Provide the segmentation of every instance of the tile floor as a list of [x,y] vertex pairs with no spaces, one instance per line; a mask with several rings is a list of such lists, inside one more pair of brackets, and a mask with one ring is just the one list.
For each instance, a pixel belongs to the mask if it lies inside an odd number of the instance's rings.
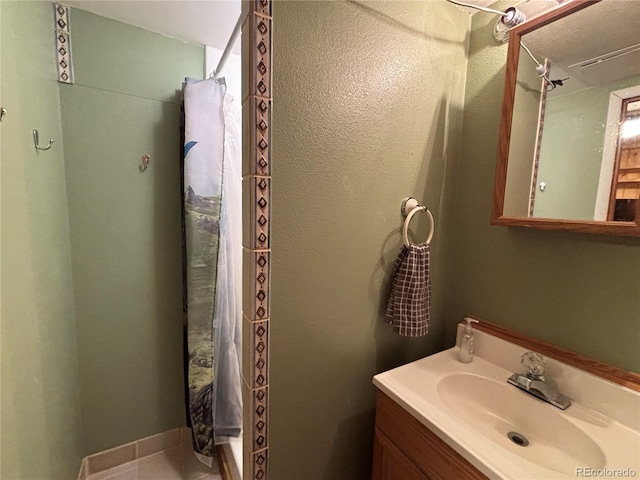
[[211,469],[200,462],[195,456],[190,446],[185,447],[180,446],[158,453],[86,476],[86,480],[222,480],[216,461]]
[[92,455],[84,459],[78,480],[222,480],[216,458],[213,463],[213,467],[209,468],[197,459],[191,445],[191,431],[185,427],[181,427]]

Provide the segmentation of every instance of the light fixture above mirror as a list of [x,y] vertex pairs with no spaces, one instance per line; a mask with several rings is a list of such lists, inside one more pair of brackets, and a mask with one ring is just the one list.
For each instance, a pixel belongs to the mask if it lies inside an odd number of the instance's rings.
[[[634,125],[638,116],[637,99],[640,93],[640,11],[632,3],[609,0],[572,0],[511,30],[507,58],[506,75],[491,223],[497,225],[566,230],[615,235],[640,236],[640,139],[622,138],[621,125]],[[541,72],[533,71],[532,58]],[[634,127],[625,127],[631,133]]]
[[449,2],[462,7],[479,10],[500,16],[494,26],[494,36],[499,43],[507,43],[509,36],[509,30],[514,27],[522,23],[526,20],[526,15],[515,7],[510,7],[503,11],[498,10],[491,8],[482,5],[482,2],[470,3],[464,2],[457,0],[448,0]]
[[496,2],[493,0],[469,0],[465,1],[455,0],[446,0],[452,3],[471,13],[475,13],[481,11],[494,14],[498,16],[493,29],[493,36],[498,43],[503,44],[509,40],[509,33],[511,29],[531,18],[562,3],[567,0],[521,0],[503,11],[488,6]]

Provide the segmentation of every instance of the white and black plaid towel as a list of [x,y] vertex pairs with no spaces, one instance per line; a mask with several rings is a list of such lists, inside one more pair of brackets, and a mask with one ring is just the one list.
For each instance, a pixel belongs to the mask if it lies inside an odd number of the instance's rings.
[[424,243],[419,245],[412,244],[409,248],[403,245],[395,262],[392,278],[392,288],[386,312],[387,322],[393,326],[395,332],[401,335],[413,337],[427,335],[430,311],[429,245]]

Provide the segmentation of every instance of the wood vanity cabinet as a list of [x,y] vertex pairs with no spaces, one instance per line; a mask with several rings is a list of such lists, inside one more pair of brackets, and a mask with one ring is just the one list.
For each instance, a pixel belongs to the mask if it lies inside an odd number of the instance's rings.
[[379,390],[377,397],[373,460],[373,480],[489,480],[481,472],[394,401]]

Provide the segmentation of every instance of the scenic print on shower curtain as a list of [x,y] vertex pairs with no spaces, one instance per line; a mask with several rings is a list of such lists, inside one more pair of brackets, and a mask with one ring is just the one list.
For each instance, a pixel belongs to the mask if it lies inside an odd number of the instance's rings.
[[241,151],[239,116],[232,108],[224,83],[212,79],[201,81],[187,79],[184,90],[185,131],[184,148],[184,217],[186,290],[185,307],[187,322],[186,334],[187,354],[188,420],[193,432],[193,444],[202,461],[210,463],[215,451],[215,446],[241,434],[242,410],[240,385],[241,273],[241,193],[239,165]]

